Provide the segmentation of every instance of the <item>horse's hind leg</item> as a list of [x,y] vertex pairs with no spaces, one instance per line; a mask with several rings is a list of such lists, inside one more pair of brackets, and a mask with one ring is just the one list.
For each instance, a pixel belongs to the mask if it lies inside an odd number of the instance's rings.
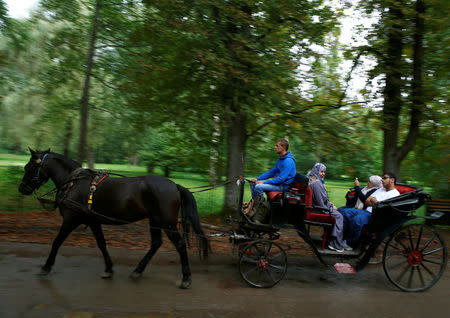
[[64,218],[60,229],[58,234],[54,240],[52,244],[51,252],[50,253],[44,266],[41,268],[40,275],[46,275],[50,272],[52,267],[54,264],[55,260],[58,250],[64,241],[68,236],[80,223],[75,221],[70,218]]
[[183,278],[180,286],[179,287],[183,289],[189,288],[191,284],[191,273],[189,265],[188,256],[186,247],[186,243],[183,237],[179,233],[176,226],[172,226],[165,230],[167,235],[176,248],[180,256]]
[[[151,245],[150,249],[139,263],[135,270],[134,270],[130,276],[131,278],[135,279],[139,278],[150,260],[157,251],[162,244],[162,240],[161,229],[155,224],[151,222],[150,223],[150,227]],[[152,228],[152,224],[154,225]]]
[[111,278],[113,273],[112,267],[113,265],[110,257],[108,252],[106,248],[106,242],[103,233],[102,228],[100,223],[90,223],[89,225],[97,242],[97,244],[103,255],[105,263],[105,270],[101,277],[106,279],[107,278]]

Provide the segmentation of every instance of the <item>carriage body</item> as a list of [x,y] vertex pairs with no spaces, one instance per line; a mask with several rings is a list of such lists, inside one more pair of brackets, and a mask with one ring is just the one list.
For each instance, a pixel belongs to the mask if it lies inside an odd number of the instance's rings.
[[[445,269],[447,260],[447,253],[444,242],[433,227],[425,223],[413,213],[423,205],[430,196],[417,187],[405,184],[396,185],[401,195],[384,201],[374,206],[370,222],[363,230],[358,248],[352,251],[339,253],[325,249],[327,235],[335,224],[332,215],[312,205],[312,194],[305,177],[299,175],[289,191],[281,192],[274,191],[266,193],[270,204],[270,217],[266,225],[254,224],[242,211],[245,182],[238,182],[240,220],[232,220],[236,225],[233,231],[235,239],[231,239],[232,243],[238,243],[239,247],[241,276],[253,287],[271,287],[283,278],[287,270],[286,255],[282,247],[274,241],[280,237],[279,228],[293,228],[310,247],[321,262],[327,265],[330,258],[338,263],[345,262],[352,262],[356,271],[362,270],[369,262],[379,248],[383,248],[383,268],[389,280],[396,286],[405,291],[421,291],[429,288],[437,282]],[[323,235],[311,232],[312,227],[323,228]],[[348,205],[352,204],[352,188],[346,195]],[[263,280],[265,271],[268,279]],[[269,266],[273,260],[273,267]]]

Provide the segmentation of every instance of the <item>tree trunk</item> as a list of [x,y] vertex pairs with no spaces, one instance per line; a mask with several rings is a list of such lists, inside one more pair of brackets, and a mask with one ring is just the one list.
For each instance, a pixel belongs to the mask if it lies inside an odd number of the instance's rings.
[[70,146],[70,142],[72,138],[73,134],[72,133],[72,119],[68,118],[70,119],[67,119],[65,127],[65,132],[63,142],[63,154],[65,157],[69,157]]
[[413,149],[419,134],[419,126],[425,106],[423,84],[424,47],[423,43],[425,28],[424,20],[425,8],[424,0],[417,0],[416,3],[414,23],[415,23],[414,30],[413,57],[413,79],[411,87],[411,103],[410,118],[409,131],[404,143],[400,150],[399,160],[402,161],[411,150]]
[[[238,111],[227,115],[227,158],[226,181],[235,181],[239,176],[243,176],[244,172],[244,164],[246,145],[246,116]],[[226,185],[225,194],[224,212],[228,213],[232,213],[236,212],[237,206],[237,190],[235,182],[232,182]]]
[[214,115],[213,118],[214,129],[212,133],[211,140],[211,150],[210,157],[209,172],[210,184],[215,185],[217,181],[217,173],[216,168],[218,160],[219,153],[218,152],[218,146],[220,134],[220,130],[219,121],[220,119],[218,115]]
[[404,19],[400,3],[397,4],[391,3],[388,14],[389,18],[388,23],[392,24],[388,26],[387,35],[388,40],[387,47],[387,55],[385,61],[386,81],[384,91],[383,126],[384,139],[383,158],[383,168],[384,172],[392,172],[399,176],[400,166],[398,140],[399,117],[402,105],[402,99],[401,95],[402,81],[401,77],[403,44],[402,23]]
[[[425,105],[423,89],[423,80],[422,76],[423,72],[424,52],[423,41],[425,29],[424,23],[425,5],[423,0],[417,0],[416,4],[413,51],[413,78],[411,88],[411,97],[410,120],[408,133],[401,147],[398,146],[398,135],[400,111],[402,106],[401,93],[401,63],[403,44],[402,25],[394,23],[388,34],[388,55],[386,61],[386,77],[385,102],[383,111],[384,127],[384,163],[383,167],[385,172],[394,172],[399,180],[400,178],[400,166],[402,161],[411,150],[413,149],[419,134],[419,125]],[[401,6],[392,5],[390,9],[391,21],[400,21],[404,20],[403,14],[401,10]]]
[[95,9],[93,18],[92,27],[90,38],[89,48],[87,61],[83,91],[81,100],[80,131],[80,136],[77,159],[80,164],[86,159],[87,138],[88,126],[88,115],[89,93],[89,89],[92,72],[94,61],[95,49],[95,45],[97,38],[97,34],[99,13],[101,5],[101,0],[97,0],[95,4]]
[[170,170],[169,166],[164,166],[164,177],[169,178],[170,176]]

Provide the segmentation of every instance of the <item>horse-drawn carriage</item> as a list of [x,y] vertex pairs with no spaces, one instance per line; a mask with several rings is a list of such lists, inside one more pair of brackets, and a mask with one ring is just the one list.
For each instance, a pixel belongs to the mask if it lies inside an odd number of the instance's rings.
[[[278,283],[285,275],[287,268],[287,258],[284,249],[275,241],[281,236],[277,224],[290,225],[311,248],[320,260],[325,263],[325,257],[332,257],[339,260],[355,260],[355,271],[363,269],[380,245],[384,243],[383,266],[388,279],[396,286],[405,291],[420,291],[428,289],[438,281],[446,267],[447,253],[444,242],[433,227],[422,222],[411,223],[407,221],[421,221],[413,213],[430,197],[419,188],[407,185],[397,185],[400,196],[378,203],[373,209],[371,221],[363,232],[359,246],[353,251],[340,254],[324,249],[330,231],[334,224],[334,217],[312,205],[312,194],[306,179],[298,174],[288,192],[269,192],[270,220],[267,224],[255,224],[242,211],[245,179],[238,181],[240,220],[233,220],[232,231],[223,234],[230,235],[230,241],[239,247],[239,270],[245,281],[254,287],[270,287]],[[150,222],[151,247],[131,275],[133,279],[139,278],[147,265],[162,243],[161,233],[164,229],[180,256],[183,278],[179,287],[188,288],[192,281],[185,241],[177,229],[178,215],[181,208],[183,233],[187,233],[188,225],[192,226],[201,244],[201,250],[206,258],[208,251],[207,239],[200,225],[195,199],[189,190],[162,177],[152,176],[110,178],[91,170],[81,168],[80,164],[58,154],[47,151],[34,151],[30,149],[31,157],[25,168],[25,173],[19,188],[20,193],[30,195],[51,178],[56,187],[56,200],[53,205],[58,206],[63,219],[62,226],[52,245],[51,251],[41,271],[42,276],[48,274],[53,266],[59,248],[66,238],[78,225],[85,224],[91,228],[105,261],[105,269],[102,278],[112,278],[113,265],[107,250],[101,224],[125,224],[148,218]],[[312,227],[324,228],[317,241],[311,231]]]
[[[239,268],[242,278],[250,285],[256,287],[272,287],[283,278],[287,270],[287,258],[285,250],[276,241],[280,236],[280,227],[288,226],[294,229],[298,234],[310,247],[320,261],[327,265],[331,265],[327,260],[331,259],[339,262],[333,267],[338,271],[357,272],[366,266],[379,247],[384,247],[382,261],[385,274],[392,283],[403,291],[422,291],[431,287],[438,281],[446,267],[447,255],[445,244],[433,226],[423,223],[423,218],[415,216],[414,212],[430,197],[419,188],[404,184],[397,184],[396,188],[400,192],[400,196],[381,202],[374,206],[370,223],[364,228],[358,247],[352,251],[341,253],[325,249],[330,230],[334,225],[334,219],[329,212],[312,205],[312,194],[307,181],[303,176],[297,175],[290,191],[282,192],[275,191],[266,193],[270,207],[270,217],[266,224],[256,224],[242,210],[245,183],[251,181],[243,179],[238,181],[239,203],[240,220],[232,219],[233,228],[230,239],[232,243],[237,245],[239,253]],[[353,199],[354,194],[350,191],[346,197],[349,202]],[[319,235],[312,228],[321,230],[323,234]]]

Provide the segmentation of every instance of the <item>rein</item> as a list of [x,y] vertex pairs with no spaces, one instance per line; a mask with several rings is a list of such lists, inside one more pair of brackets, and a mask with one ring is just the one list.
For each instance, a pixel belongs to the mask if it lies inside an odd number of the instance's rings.
[[[187,188],[191,193],[196,193],[203,192],[211,190],[213,190],[218,187],[222,187],[228,184],[236,182],[234,180],[230,180],[219,184],[210,184],[202,186]],[[190,190],[193,189],[201,189],[203,190],[192,191]]]

